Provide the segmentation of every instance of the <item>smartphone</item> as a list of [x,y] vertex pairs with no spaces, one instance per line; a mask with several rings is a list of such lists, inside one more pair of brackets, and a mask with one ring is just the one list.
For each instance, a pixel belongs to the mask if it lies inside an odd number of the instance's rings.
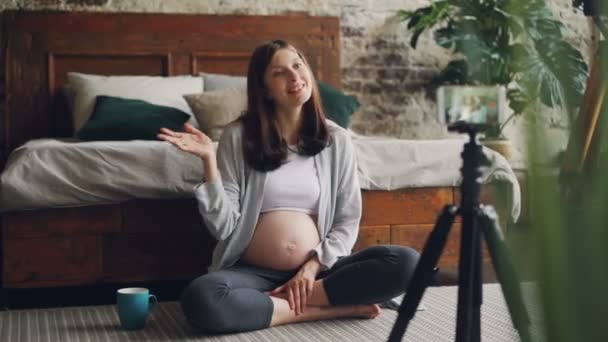
[[482,129],[485,128],[499,125],[505,121],[506,99],[506,90],[504,86],[441,86],[437,91],[438,114],[439,122],[446,125],[459,121],[463,121]]

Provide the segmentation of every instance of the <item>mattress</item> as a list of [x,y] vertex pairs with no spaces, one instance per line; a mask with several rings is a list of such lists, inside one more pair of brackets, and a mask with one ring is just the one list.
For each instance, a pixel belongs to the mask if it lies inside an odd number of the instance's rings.
[[[193,187],[203,179],[203,169],[201,160],[176,148],[167,142],[159,141],[109,141],[81,142],[53,139],[36,139],[28,142],[11,153],[0,177],[0,211],[5,211],[80,206],[117,203],[137,198],[151,199],[162,198],[193,198]],[[452,186],[460,184],[461,151],[465,140],[408,140],[380,137],[365,137],[352,134],[353,141],[357,157],[360,185],[363,190],[392,190],[406,188]],[[506,183],[510,199],[512,218],[516,220],[520,210],[520,190],[515,175],[504,158],[493,151],[483,149],[491,163],[482,169],[481,182],[497,181]]]

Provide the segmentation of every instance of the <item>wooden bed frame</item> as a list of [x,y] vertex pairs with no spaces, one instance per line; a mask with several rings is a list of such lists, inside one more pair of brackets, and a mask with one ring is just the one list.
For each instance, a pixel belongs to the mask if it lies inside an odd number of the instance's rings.
[[[7,30],[7,45],[4,49],[6,104],[2,119],[1,142],[5,157],[15,148],[30,139],[44,137],[68,137],[72,131],[70,116],[59,89],[66,81],[67,71],[98,74],[163,75],[197,74],[201,71],[245,75],[250,52],[262,41],[279,37],[289,40],[306,54],[318,79],[341,88],[339,19],[335,17],[314,17],[300,14],[269,16],[51,12],[7,11],[4,20]],[[7,212],[2,214],[2,288],[22,288],[189,279],[205,272],[215,242],[206,232],[193,200],[134,200],[119,204],[55,209]],[[458,189],[448,187],[363,192],[363,216],[357,249],[370,245],[391,243],[422,247],[443,205],[458,201]],[[440,264],[445,267],[456,267],[460,227],[455,226]]]

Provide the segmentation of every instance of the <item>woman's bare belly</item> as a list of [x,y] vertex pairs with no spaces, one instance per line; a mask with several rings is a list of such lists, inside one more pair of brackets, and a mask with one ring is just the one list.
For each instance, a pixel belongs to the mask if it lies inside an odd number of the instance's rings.
[[300,212],[277,210],[261,214],[258,220],[253,238],[243,255],[243,260],[247,263],[261,267],[279,270],[293,270],[299,268],[310,256],[310,252],[320,241],[314,216]]

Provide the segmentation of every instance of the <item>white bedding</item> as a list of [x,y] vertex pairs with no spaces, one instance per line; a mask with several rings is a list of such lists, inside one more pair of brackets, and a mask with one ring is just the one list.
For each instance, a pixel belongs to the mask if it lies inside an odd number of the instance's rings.
[[[361,189],[396,190],[394,189],[445,186],[456,186],[460,184],[462,179],[460,170],[462,166],[461,152],[468,139],[414,140],[409,140],[381,137],[370,137],[353,134],[353,141],[357,154],[359,178]],[[500,154],[483,146],[483,152],[490,162],[489,166],[481,167],[481,183],[502,182],[506,187],[507,202],[510,206],[511,219],[514,223],[519,217],[521,209],[521,190],[517,179],[507,160]]]
[[[115,203],[135,198],[193,198],[193,188],[202,178],[202,162],[195,157],[180,151],[168,143],[159,141],[97,142],[74,142],[51,139],[38,139],[29,142],[13,151],[0,178],[0,211]],[[366,137],[353,134],[353,141],[357,153],[360,184],[362,189],[392,190],[402,188],[444,186],[459,185],[461,161],[460,156],[464,140],[405,140],[392,138]],[[512,219],[517,220],[520,210],[520,189],[514,174],[506,160],[495,152],[484,149],[492,162],[491,166],[483,169],[482,181],[486,182],[495,181],[507,182],[510,194]]]
[[5,211],[10,210],[76,206],[99,204],[114,203],[136,198],[165,198],[192,197],[192,186],[202,179],[201,161],[192,155],[181,153],[169,143],[158,141],[146,141],[140,140],[124,142],[119,141],[97,142],[68,142],[51,139],[41,139],[28,142],[11,153],[5,169],[0,178],[0,210]]

